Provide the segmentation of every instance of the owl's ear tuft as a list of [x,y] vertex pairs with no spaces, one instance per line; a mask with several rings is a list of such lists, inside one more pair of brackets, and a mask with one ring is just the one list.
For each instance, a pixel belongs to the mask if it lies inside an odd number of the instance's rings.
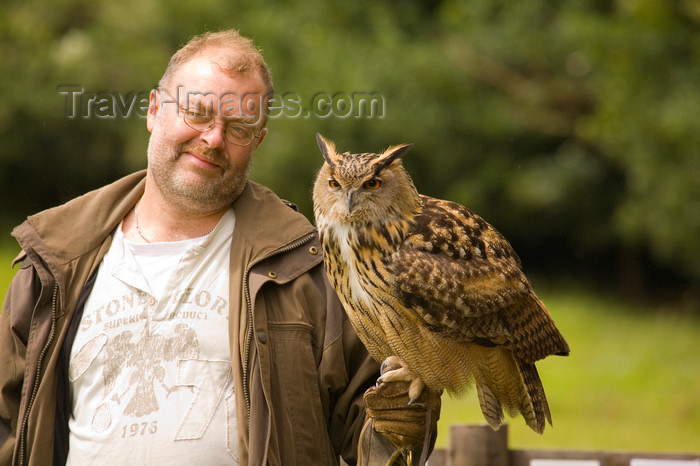
[[391,164],[395,160],[403,155],[407,151],[413,147],[413,144],[402,144],[400,145],[392,146],[386,149],[380,156],[378,160],[377,165],[375,168],[375,176],[379,174],[379,172]]
[[322,154],[326,162],[332,167],[335,167],[330,156],[335,155],[335,147],[334,143],[324,138],[320,133],[316,133],[316,137],[317,143]]

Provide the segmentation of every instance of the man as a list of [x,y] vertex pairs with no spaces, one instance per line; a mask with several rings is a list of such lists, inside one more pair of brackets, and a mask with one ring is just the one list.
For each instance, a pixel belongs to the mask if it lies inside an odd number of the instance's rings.
[[196,37],[174,55],[157,89],[152,91],[146,125],[151,134],[148,150],[148,168],[61,206],[34,215],[12,232],[22,248],[21,265],[6,297],[0,323],[0,463],[27,465],[68,464],[337,464],[339,455],[354,463],[359,442],[363,444],[362,457],[385,461],[399,446],[424,428],[422,405],[406,408],[405,386],[395,383],[386,390],[372,389],[368,404],[374,417],[366,419],[363,392],[376,382],[378,367],[359,342],[326,279],[317,234],[307,220],[267,189],[247,180],[253,154],[266,136],[266,97],[273,93],[271,74],[254,44],[233,30]]

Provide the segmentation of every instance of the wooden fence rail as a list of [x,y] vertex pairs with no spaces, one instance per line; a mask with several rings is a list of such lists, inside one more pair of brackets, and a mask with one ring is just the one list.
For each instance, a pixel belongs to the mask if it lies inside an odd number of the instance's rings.
[[509,450],[507,443],[507,425],[502,426],[497,432],[485,425],[452,425],[450,432],[450,449],[435,449],[428,462],[428,466],[700,466],[700,452],[693,454],[645,453],[613,451],[540,450]]

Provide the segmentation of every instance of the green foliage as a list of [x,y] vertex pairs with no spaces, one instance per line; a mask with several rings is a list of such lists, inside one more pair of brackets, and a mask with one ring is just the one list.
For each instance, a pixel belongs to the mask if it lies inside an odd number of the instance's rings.
[[[267,184],[311,216],[310,188],[321,159],[313,137],[317,131],[336,141],[340,151],[378,151],[395,143],[410,142],[416,146],[404,159],[421,192],[462,202],[487,218],[510,238],[530,268],[584,276],[593,270],[607,280],[618,256],[639,256],[700,282],[700,122],[695,114],[700,107],[700,9],[694,0],[557,1],[453,0],[430,1],[278,2],[207,0],[195,3],[154,0],[57,0],[46,6],[44,0],[11,0],[0,5],[0,73],[2,77],[0,195],[5,202],[1,224],[15,222],[35,210],[53,205],[145,165],[146,132],[144,119],[133,113],[127,118],[66,118],[66,97],[57,87],[72,84],[94,93],[128,94],[148,91],[160,77],[170,55],[194,33],[233,27],[253,38],[262,49],[273,72],[278,96],[297,96],[307,110],[319,94],[350,96],[354,93],[381,96],[383,113],[369,116],[307,114],[271,118],[269,134],[257,155],[252,178]],[[646,273],[643,262],[636,272]]]

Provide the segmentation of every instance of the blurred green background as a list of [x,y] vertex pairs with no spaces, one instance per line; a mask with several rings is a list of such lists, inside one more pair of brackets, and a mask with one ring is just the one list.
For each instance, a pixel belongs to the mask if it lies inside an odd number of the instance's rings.
[[[117,108],[150,90],[159,79],[171,54],[195,33],[234,27],[257,42],[272,69],[277,95],[294,99],[310,113],[295,116],[286,111],[269,122],[269,134],[257,154],[251,178],[268,185],[311,217],[311,185],[322,160],[313,137],[317,131],[336,142],[340,151],[379,151],[393,143],[414,143],[404,161],[421,193],[458,201],[485,217],[510,239],[572,347],[572,357],[545,361],[540,368],[551,403],[556,427],[541,437],[510,429],[517,445],[700,450],[700,352],[695,345],[700,333],[700,0],[482,0],[249,1],[204,0],[197,2],[153,0],[5,0],[0,7],[0,248],[2,297],[11,276],[9,260],[19,251],[9,236],[12,227],[33,212],[56,205],[144,166],[148,134],[143,116]],[[448,402],[441,424],[481,420],[473,400]],[[381,105],[361,112],[351,97],[355,93],[379,98]],[[316,96],[337,96],[334,110],[312,111]],[[64,91],[80,90],[74,103]]]

